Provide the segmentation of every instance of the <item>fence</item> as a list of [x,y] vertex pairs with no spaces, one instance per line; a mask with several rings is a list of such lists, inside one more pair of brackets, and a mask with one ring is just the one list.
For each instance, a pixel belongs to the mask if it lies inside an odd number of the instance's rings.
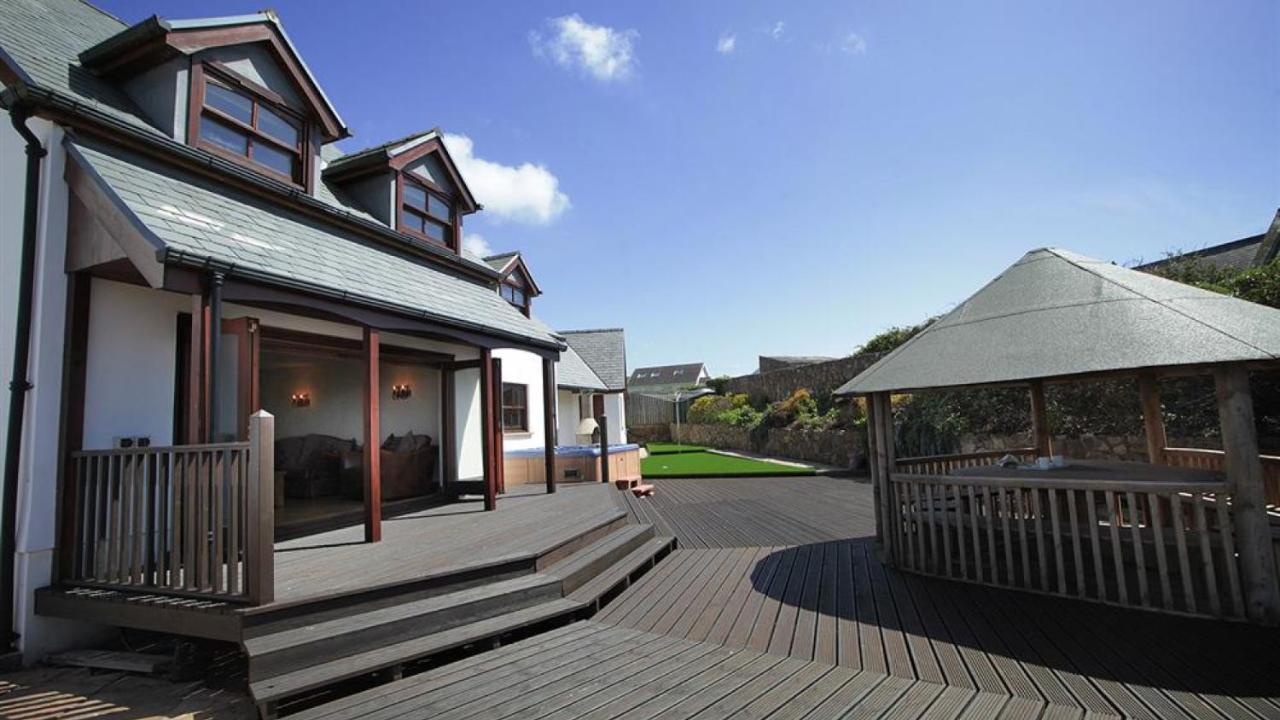
[[184,446],[77,451],[72,456],[74,467],[72,500],[74,511],[72,562],[65,579],[71,583],[261,603],[272,601],[274,584],[273,417],[259,412],[250,419],[250,441]]
[[[628,427],[635,425],[652,425],[672,423],[676,421],[677,402],[654,396],[636,393],[628,393],[626,400],[626,415]],[[689,404],[689,400],[683,400],[679,403],[680,411],[680,422],[686,421]]]

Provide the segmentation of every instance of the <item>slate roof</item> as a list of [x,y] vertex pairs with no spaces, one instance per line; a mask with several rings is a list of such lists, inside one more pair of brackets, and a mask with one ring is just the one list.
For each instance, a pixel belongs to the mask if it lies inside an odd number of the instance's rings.
[[557,367],[556,379],[558,387],[602,392],[610,389],[588,365],[578,353],[571,346],[562,352]]
[[[0,0],[0,63],[15,68],[21,82],[51,91],[80,107],[98,111],[162,143],[190,152],[213,157],[204,151],[188,147],[173,140],[151,124],[144,114],[124,92],[81,66],[78,54],[127,29],[126,23],[80,0]],[[340,188],[322,179],[315,184],[314,200],[356,220],[386,228],[384,224],[346,198]],[[488,273],[491,268],[474,254],[464,251],[458,255],[467,266]],[[321,147],[322,160],[332,162],[345,156],[334,144]]]
[[501,273],[510,263],[513,258],[519,255],[517,251],[512,251],[483,257],[483,261],[491,267],[495,271]]
[[257,201],[246,193],[190,176],[117,148],[68,142],[69,151],[86,165],[161,244],[167,261],[207,259],[264,274],[283,283],[325,289],[357,302],[367,301],[462,328],[485,331],[546,345],[562,345],[558,339],[506,302],[491,286],[373,246],[353,234],[320,225],[298,213]]
[[1280,311],[1063,250],[1050,248],[1031,251],[967,300],[836,391],[844,395],[968,385],[1005,383],[1088,373],[1223,362],[1280,360]]
[[632,372],[628,385],[629,389],[642,389],[648,386],[691,385],[695,384],[704,367],[704,363],[687,363],[674,365],[639,368]]
[[562,331],[560,334],[565,340],[603,382],[609,391],[621,391],[627,389],[627,380],[625,338],[624,330],[620,328]]

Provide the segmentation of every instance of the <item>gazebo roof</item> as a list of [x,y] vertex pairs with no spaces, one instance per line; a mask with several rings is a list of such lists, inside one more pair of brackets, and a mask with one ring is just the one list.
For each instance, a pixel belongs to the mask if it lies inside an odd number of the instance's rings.
[[1280,359],[1280,310],[1215,293],[1056,248],[1034,249],[945,316],[838,389],[837,394],[848,395],[972,385],[998,384],[1056,377],[1160,367]]

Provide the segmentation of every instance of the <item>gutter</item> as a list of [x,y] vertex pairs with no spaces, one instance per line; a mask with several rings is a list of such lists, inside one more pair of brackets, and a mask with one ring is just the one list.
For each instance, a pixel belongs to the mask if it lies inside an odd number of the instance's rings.
[[0,497],[0,524],[4,525],[0,537],[0,642],[10,651],[16,649],[17,635],[15,631],[15,568],[18,480],[26,398],[33,386],[28,379],[37,227],[39,202],[39,185],[42,160],[48,153],[26,123],[31,115],[29,106],[19,103],[9,103],[10,117],[14,128],[26,142],[26,173],[22,239],[12,373],[9,388],[10,392],[3,480],[3,493]]
[[436,262],[445,269],[460,272],[490,282],[498,283],[502,276],[484,263],[471,263],[461,256],[399,233],[381,224],[325,203],[298,189],[258,175],[240,166],[124,121],[88,104],[69,99],[57,92],[29,83],[14,85],[9,91],[18,102],[25,102],[34,109],[45,108],[70,115],[68,123],[91,132],[121,135],[143,147],[138,148],[152,157],[170,165],[176,164],[199,170],[212,172],[219,182],[225,183],[227,175],[264,192],[260,197],[273,201],[289,210],[321,215],[328,221],[338,223],[401,251],[407,247],[419,256]]

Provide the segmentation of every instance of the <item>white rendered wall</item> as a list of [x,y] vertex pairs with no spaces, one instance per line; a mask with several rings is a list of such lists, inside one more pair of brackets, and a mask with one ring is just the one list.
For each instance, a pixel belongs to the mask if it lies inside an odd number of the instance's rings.
[[[68,191],[64,179],[65,155],[61,128],[36,118],[26,122],[49,152],[42,164],[40,182],[32,329],[28,379],[34,387],[27,393],[18,481],[17,532],[15,567],[15,620],[24,662],[31,665],[50,652],[97,641],[112,632],[102,626],[38,617],[34,613],[34,590],[52,583],[57,504],[57,480],[60,468],[59,446],[67,281],[65,266]],[[0,321],[0,369],[7,380],[12,369],[25,187],[25,143],[13,129],[6,113],[0,119]],[[5,393],[1,408],[7,419],[9,393]]]
[[188,296],[94,278],[91,292],[85,390],[84,448],[89,449],[111,448],[117,436],[149,437],[153,446],[172,445],[178,313],[191,308]]
[[572,391],[558,388],[557,397],[558,436],[557,445],[572,445],[577,444],[576,434],[578,425],[581,419],[579,404],[579,395]]
[[534,448],[542,448],[544,444],[544,429],[542,379],[542,358],[527,351],[508,349],[493,350],[493,356],[502,360],[502,383],[516,383],[525,385],[527,389],[527,401],[528,427],[527,431],[510,430],[504,433],[504,450],[520,450]]
[[455,441],[457,477],[461,480],[477,479],[483,476],[483,428],[481,424],[479,370],[474,368],[455,372]]
[[610,444],[617,444],[626,443],[626,425],[625,404],[624,393],[612,393],[604,395],[604,408],[608,421],[608,440]]

